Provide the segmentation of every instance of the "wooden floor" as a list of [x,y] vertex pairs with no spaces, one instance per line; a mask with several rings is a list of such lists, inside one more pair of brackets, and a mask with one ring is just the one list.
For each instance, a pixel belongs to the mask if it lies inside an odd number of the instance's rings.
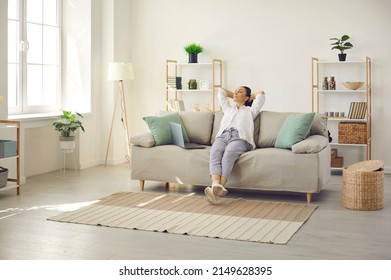
[[[277,245],[225,240],[161,233],[72,224],[48,221],[46,219],[64,211],[75,209],[118,191],[139,191],[139,181],[131,181],[128,164],[106,167],[100,166],[80,171],[76,174],[68,170],[65,178],[57,172],[27,178],[27,184],[22,186],[21,195],[16,197],[16,189],[0,192],[0,259],[58,259],[83,259],[94,260],[115,259],[202,259],[299,259],[391,259],[391,175],[385,175],[385,190],[384,209],[379,211],[357,211],[345,209],[341,206],[341,176],[333,175],[329,183],[320,194],[314,197],[314,203],[320,206],[305,224],[286,245]],[[238,190],[230,190],[229,197],[237,197],[267,200],[301,202],[305,203],[305,195],[280,194]],[[194,193],[203,195],[203,187],[179,187],[174,185],[166,189],[164,183],[146,182],[145,191],[151,192]]]

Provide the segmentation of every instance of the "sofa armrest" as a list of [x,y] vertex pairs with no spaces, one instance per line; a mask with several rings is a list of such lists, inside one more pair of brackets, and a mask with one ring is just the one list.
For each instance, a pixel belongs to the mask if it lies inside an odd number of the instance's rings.
[[292,152],[297,154],[310,153],[318,153],[328,145],[328,138],[325,137],[320,135],[312,135],[297,143],[292,146]]
[[144,133],[135,135],[130,137],[130,141],[129,141],[131,145],[135,145],[148,148],[155,146],[155,141],[153,136],[151,132],[146,132]]

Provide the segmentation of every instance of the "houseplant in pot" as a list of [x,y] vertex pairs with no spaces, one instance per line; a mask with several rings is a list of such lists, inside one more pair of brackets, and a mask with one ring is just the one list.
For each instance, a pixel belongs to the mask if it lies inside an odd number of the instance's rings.
[[350,49],[354,46],[349,42],[347,41],[351,38],[347,35],[344,35],[340,38],[331,38],[329,39],[333,42],[331,43],[332,49],[330,50],[337,49],[340,51],[340,54],[338,54],[339,58],[339,61],[345,61],[346,59],[346,53],[344,53],[345,50]]
[[192,44],[186,45],[184,48],[184,49],[189,55],[189,63],[197,63],[198,61],[198,54],[202,52],[203,52],[203,47],[197,44],[193,43]]
[[62,115],[60,115],[61,120],[54,122],[53,125],[56,128],[54,129],[60,132],[60,148],[63,149],[74,149],[75,147],[74,135],[77,131],[80,128],[84,133],[85,131],[81,121],[76,118],[79,117],[83,118],[83,116],[79,113],[73,113],[70,111],[63,111]]

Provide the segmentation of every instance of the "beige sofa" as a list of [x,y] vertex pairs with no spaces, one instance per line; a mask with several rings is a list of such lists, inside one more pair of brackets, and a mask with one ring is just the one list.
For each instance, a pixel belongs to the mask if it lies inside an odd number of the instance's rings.
[[[319,193],[330,177],[330,148],[327,135],[327,118],[321,114],[315,114],[310,131],[306,139],[293,145],[291,149],[282,149],[274,147],[278,133],[288,116],[296,113],[262,111],[255,121],[255,132],[254,139],[257,146],[254,150],[243,154],[236,163],[227,185],[228,188],[238,188],[305,193],[310,203],[313,193]],[[191,142],[207,145],[207,149],[186,150],[174,145],[155,145],[154,138],[150,132],[144,134],[131,137],[131,160],[132,164],[131,179],[140,180],[140,189],[144,190],[144,180],[160,181],[168,183],[174,183],[207,186],[211,183],[209,172],[209,157],[210,147],[214,140],[222,117],[222,112],[180,112],[179,115]]]

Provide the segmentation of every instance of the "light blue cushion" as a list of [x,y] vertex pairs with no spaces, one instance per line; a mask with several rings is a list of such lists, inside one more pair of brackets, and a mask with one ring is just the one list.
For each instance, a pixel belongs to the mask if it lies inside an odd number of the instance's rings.
[[275,144],[275,148],[283,148],[290,149],[295,144],[305,139],[308,134],[310,130],[311,126],[315,113],[304,113],[302,114],[297,114],[291,115],[287,117],[277,136]]
[[147,124],[152,134],[155,141],[155,146],[162,145],[172,144],[171,135],[169,124],[171,122],[177,123],[182,125],[182,129],[185,142],[189,142],[188,136],[178,113],[172,113],[159,116],[149,116],[142,118]]

